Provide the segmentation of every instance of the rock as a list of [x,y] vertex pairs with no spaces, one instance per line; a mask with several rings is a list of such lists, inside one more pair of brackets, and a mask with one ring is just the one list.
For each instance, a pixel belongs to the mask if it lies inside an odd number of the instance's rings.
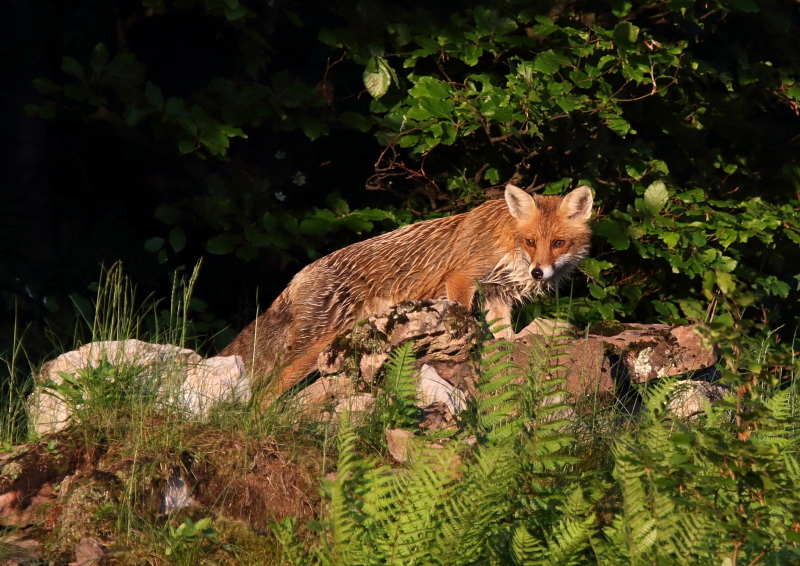
[[424,408],[437,403],[443,404],[453,415],[457,414],[466,408],[466,401],[464,397],[464,393],[440,377],[435,369],[425,363],[421,368],[417,388],[417,406]]
[[512,360],[525,371],[529,371],[536,375],[544,373],[548,379],[565,378],[567,383],[563,386],[572,396],[598,394],[610,396],[613,392],[614,384],[611,375],[611,365],[605,354],[605,348],[602,341],[593,337],[574,339],[567,339],[559,337],[547,337],[530,333],[516,341]]
[[418,425],[421,431],[425,432],[439,430],[456,430],[458,427],[455,417],[446,404],[441,402],[434,402],[423,409],[423,415],[422,419]]
[[578,335],[578,331],[575,326],[566,322],[540,318],[535,318],[528,326],[515,335],[514,340],[519,340],[525,338],[530,334],[539,335],[549,337],[561,336],[566,337],[573,338]]
[[206,416],[210,408],[222,402],[246,402],[250,396],[250,388],[241,356],[228,356],[226,357],[213,357],[187,367],[186,377],[181,386],[181,397],[182,403],[193,415]]
[[48,550],[55,556],[64,557],[66,563],[66,558],[74,555],[75,549],[83,538],[93,538],[103,540],[112,534],[109,526],[101,521],[86,520],[97,515],[111,502],[118,502],[125,486],[115,474],[102,470],[94,469],[77,473],[66,478],[61,482],[57,500],[51,505],[48,518],[42,526],[47,529],[52,529]]
[[375,399],[374,395],[364,394],[346,397],[335,406],[335,413],[340,413],[346,409],[350,414],[351,421],[358,419],[357,415],[365,415],[371,413],[375,405]]
[[98,542],[96,539],[89,537],[85,537],[80,540],[75,550],[75,561],[69,564],[69,566],[90,566],[100,560],[106,553],[103,547]]
[[[318,366],[322,378],[311,384],[298,394],[297,401],[305,407],[341,404],[344,399],[370,391],[394,347],[407,341],[413,341],[416,367],[426,368],[425,364],[452,365],[468,362],[477,324],[469,312],[458,304],[450,301],[419,300],[404,302],[358,323],[354,329],[341,335],[319,355]],[[452,412],[456,413],[464,408],[464,396],[449,383],[437,376],[434,368],[427,366],[420,381],[420,396],[425,405],[438,401],[448,404]]]
[[659,324],[631,324],[611,323],[599,325],[590,330],[590,336],[597,336],[614,355],[618,356],[632,383],[642,383],[651,379],[672,376],[700,370],[713,365],[718,358],[713,350],[704,347],[691,325],[675,327]]
[[382,352],[381,353],[365,354],[361,357],[359,364],[359,369],[362,379],[367,383],[371,384],[389,357],[388,353]]
[[714,401],[721,399],[729,390],[722,386],[708,383],[703,381],[681,380],[674,382],[667,405],[667,410],[673,415],[679,418],[690,419],[703,412],[706,406]]
[[4,542],[0,542],[0,566],[36,566],[44,563],[42,559],[43,551],[43,546],[40,542],[33,540],[9,540],[8,535],[4,535]]
[[189,507],[198,504],[190,495],[189,486],[176,470],[174,469],[168,480],[158,511],[159,515],[167,515],[175,511]]
[[371,384],[393,347],[413,339],[415,356],[420,357],[423,363],[437,362],[462,363],[469,359],[469,352],[473,344],[477,324],[469,311],[457,303],[443,300],[416,300],[402,302],[383,313],[371,316],[357,325],[354,329],[340,336],[320,354],[318,362],[319,371],[323,376],[344,373],[359,381]]
[[75,455],[67,455],[48,447],[46,442],[15,447],[8,453],[0,454],[0,525],[7,527],[21,527],[42,522],[49,506],[58,497],[52,484],[65,475],[72,464],[70,458]]
[[397,462],[406,462],[409,457],[409,446],[413,433],[409,431],[401,429],[385,429],[385,435],[389,453]]
[[74,351],[63,354],[43,365],[37,377],[38,384],[27,402],[34,430],[41,435],[57,432],[67,427],[71,416],[70,404],[50,387],[45,387],[49,383],[58,386],[64,383],[60,372],[69,373],[79,379],[81,370],[100,367],[101,362],[140,369],[137,379],[150,383],[157,389],[160,404],[173,406],[176,402],[179,408],[197,417],[205,417],[211,407],[221,402],[244,402],[250,397],[250,389],[241,358],[237,357],[217,357],[204,360],[191,350],[170,345],[152,344],[136,340],[89,343]]
[[327,405],[336,403],[343,398],[356,394],[355,387],[350,378],[344,375],[337,375],[332,377],[322,377],[298,393],[294,401],[302,406],[309,407],[317,407],[321,408]]

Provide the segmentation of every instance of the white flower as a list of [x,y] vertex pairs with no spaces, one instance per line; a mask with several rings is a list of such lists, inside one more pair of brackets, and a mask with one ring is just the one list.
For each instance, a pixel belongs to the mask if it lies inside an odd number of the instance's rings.
[[284,201],[286,199],[286,195],[282,192],[280,191],[274,193],[275,198],[280,201]]
[[300,186],[304,185],[306,182],[306,177],[304,173],[300,171],[297,171],[292,178],[293,185],[294,184]]
[[283,151],[277,151],[274,155],[275,158],[279,160],[282,160],[286,158],[286,153]]

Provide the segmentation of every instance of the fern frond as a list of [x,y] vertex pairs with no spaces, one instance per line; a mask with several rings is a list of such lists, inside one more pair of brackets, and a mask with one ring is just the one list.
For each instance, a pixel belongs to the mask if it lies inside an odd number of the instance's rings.
[[516,566],[539,566],[547,563],[545,549],[539,540],[535,537],[521,524],[517,524],[514,528],[511,543],[511,556]]
[[408,341],[393,349],[386,365],[386,374],[384,386],[384,392],[388,401],[384,418],[385,428],[403,428],[413,426],[418,420],[419,410],[416,404],[417,386],[416,382],[417,373],[413,364],[413,341]]
[[500,445],[489,446],[477,452],[475,462],[465,466],[463,472],[463,479],[458,489],[458,496],[445,501],[442,510],[442,523],[435,545],[436,563],[456,566],[474,564],[484,555],[487,541],[497,535],[499,526],[510,510],[509,492],[520,465],[519,459],[511,444],[507,442]]
[[578,554],[582,553],[588,544],[589,529],[594,519],[591,514],[587,514],[582,520],[567,518],[561,521],[553,530],[553,537],[548,542],[547,554],[548,558],[547,562],[548,566],[563,566],[574,564]]
[[656,521],[648,509],[647,498],[641,479],[644,475],[644,465],[638,460],[635,445],[625,439],[618,439],[611,448],[615,463],[614,474],[621,489],[623,499],[622,530],[629,556],[635,556],[648,551],[653,547],[657,539]]
[[674,376],[660,379],[653,381],[646,382],[640,390],[644,407],[648,415],[658,416],[662,414],[669,400],[670,396],[675,388],[675,384],[678,378]]
[[312,566],[314,561],[309,562],[309,557],[303,556],[302,547],[296,540],[295,521],[295,517],[286,516],[280,522],[272,523],[269,526],[275,537],[280,547],[281,553],[281,564],[287,563],[291,566]]
[[372,466],[372,462],[364,458],[356,450],[357,436],[349,421],[349,412],[345,409],[339,416],[338,449],[339,453],[336,479],[330,483],[330,496],[329,521],[332,547],[329,552],[335,562],[355,565],[362,564],[362,542],[365,532],[360,526],[365,518],[362,508],[364,496],[369,492],[369,480],[365,477]]
[[441,521],[444,500],[460,496],[455,491],[453,476],[457,447],[453,445],[439,450],[431,449],[418,455],[406,469],[384,475],[380,483],[384,486],[384,494],[378,497],[368,496],[369,505],[363,506],[368,518],[364,525],[370,533],[369,545],[372,550],[372,563],[388,564],[423,564],[428,562],[431,545]]

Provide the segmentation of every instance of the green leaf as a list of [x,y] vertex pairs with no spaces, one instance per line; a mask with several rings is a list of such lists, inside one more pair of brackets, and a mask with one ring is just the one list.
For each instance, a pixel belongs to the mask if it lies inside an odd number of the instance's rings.
[[447,98],[443,99],[438,99],[427,97],[420,97],[419,102],[420,106],[430,114],[431,116],[448,119],[452,116],[452,110],[453,106],[451,101]]
[[556,73],[560,66],[558,58],[552,50],[550,50],[539,53],[534,60],[534,69],[546,75],[552,75]]
[[120,53],[114,57],[110,63],[106,66],[106,72],[103,76],[103,82],[107,84],[113,84],[119,87],[132,88],[140,84],[144,79],[145,69],[144,65],[137,61],[135,55],[128,53]]
[[445,99],[450,97],[451,91],[449,86],[430,76],[424,76],[419,78],[413,87],[409,89],[408,94],[416,98],[427,97],[437,99]]
[[304,23],[303,22],[296,13],[289,10],[284,9],[283,11],[286,16],[293,25],[297,27],[303,27]]
[[655,215],[661,211],[668,200],[669,195],[665,185],[662,181],[656,181],[647,188],[644,195],[644,200],[646,208],[651,215]]
[[373,223],[356,214],[351,214],[342,219],[343,224],[349,229],[357,233],[370,232],[373,228]]
[[313,141],[321,135],[327,134],[328,132],[327,126],[322,122],[310,116],[303,116],[300,120],[300,127],[308,138]]
[[130,126],[134,126],[140,123],[144,118],[153,113],[153,110],[143,110],[134,104],[127,106],[123,114],[124,119],[126,124]]
[[356,214],[363,218],[367,220],[373,221],[377,221],[389,219],[394,219],[392,213],[381,209],[369,208],[365,208],[361,209],[353,210],[352,214]]
[[660,234],[660,238],[667,244],[669,248],[674,248],[680,240],[680,235],[674,232],[664,232]]
[[640,159],[635,158],[628,162],[625,166],[626,172],[634,179],[638,181],[647,173],[648,167],[646,163]]
[[184,112],[184,103],[183,99],[175,97],[170,97],[167,101],[164,107],[164,112],[169,115],[173,115],[176,116]]
[[84,81],[84,71],[82,67],[78,61],[73,58],[66,56],[64,56],[62,60],[62,64],[61,68],[63,72]]
[[185,246],[186,242],[186,238],[184,233],[180,227],[176,226],[170,232],[168,236],[169,241],[171,246],[176,253],[181,251]]
[[386,61],[381,57],[373,57],[368,61],[363,74],[363,81],[366,88],[373,98],[379,98],[385,95],[389,88],[392,74]]
[[339,117],[339,121],[346,125],[350,126],[362,132],[366,132],[371,128],[372,124],[371,120],[361,114],[354,112],[344,112]]
[[299,228],[299,224],[296,218],[292,216],[286,216],[283,220],[283,225],[285,229],[295,236],[299,235],[300,230]]
[[98,43],[93,49],[90,55],[90,64],[96,76],[99,77],[108,61],[109,53],[107,47],[102,43]]
[[237,20],[243,18],[248,12],[247,8],[242,4],[237,4],[235,8],[225,8],[225,14],[226,18],[229,22]]
[[580,269],[590,277],[594,279],[599,278],[602,271],[613,267],[612,263],[605,261],[597,260],[593,258],[584,258],[580,264]]
[[594,283],[589,283],[588,286],[590,293],[594,298],[599,299],[604,299],[607,295],[606,291],[598,285]]
[[614,40],[623,47],[629,47],[638,40],[639,28],[627,21],[621,21],[615,27],[613,33]]
[[23,111],[28,115],[32,116],[36,116],[47,119],[55,117],[56,113],[56,107],[52,105],[40,105],[27,104],[23,107]]
[[182,211],[175,207],[167,205],[161,205],[155,210],[154,216],[158,219],[167,224],[174,224],[179,222],[183,219],[184,215]]
[[147,99],[154,107],[160,111],[162,111],[164,107],[164,101],[162,93],[160,89],[154,85],[149,81],[147,81],[145,89],[145,94]]
[[241,239],[239,236],[231,235],[226,235],[222,234],[214,237],[208,240],[206,244],[206,249],[209,253],[221,255],[227,254],[234,250],[237,245],[241,243]]
[[594,230],[597,235],[605,237],[610,244],[616,249],[622,251],[627,249],[630,245],[630,240],[620,225],[616,222],[610,219],[604,219],[597,223]]
[[300,232],[303,233],[313,235],[326,235],[331,231],[332,225],[328,220],[316,217],[311,217],[303,220],[300,224]]
[[334,46],[340,43],[339,38],[336,32],[327,28],[322,28],[318,34],[318,38],[320,42],[328,45]]
[[723,293],[728,294],[735,290],[735,284],[731,275],[723,271],[715,270],[715,279],[718,286]]
[[606,125],[613,131],[624,138],[631,130],[630,124],[620,115],[608,113],[602,116],[606,121]]
[[32,81],[34,87],[37,91],[41,93],[50,95],[55,94],[61,91],[61,87],[49,80],[44,78],[37,78]]
[[86,89],[80,86],[73,84],[67,84],[64,88],[64,92],[65,96],[73,100],[82,101],[86,99],[87,95]]
[[630,11],[632,7],[631,0],[612,0],[611,4],[612,6],[612,13],[618,18],[622,18],[626,16]]
[[758,5],[751,0],[728,0],[730,5],[740,11],[745,12],[755,12],[759,11]]
[[144,248],[146,251],[153,252],[157,251],[161,249],[164,243],[164,239],[159,237],[155,237],[148,239],[145,243]]

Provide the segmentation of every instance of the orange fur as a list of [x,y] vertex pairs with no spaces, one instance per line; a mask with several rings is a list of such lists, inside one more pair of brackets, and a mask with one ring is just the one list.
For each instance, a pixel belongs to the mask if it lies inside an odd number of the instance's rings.
[[489,320],[499,319],[502,325],[510,325],[512,304],[558,283],[588,252],[590,231],[586,222],[591,214],[592,196],[588,187],[580,187],[565,196],[531,196],[513,185],[507,185],[504,200],[490,201],[467,213],[421,222],[348,246],[310,264],[298,273],[265,313],[248,326],[221,354],[242,356],[252,376],[260,380],[274,374],[270,387],[270,398],[296,383],[315,368],[318,355],[335,336],[353,326],[357,321],[405,300],[414,299],[449,299],[471,307],[478,284],[483,288]]

